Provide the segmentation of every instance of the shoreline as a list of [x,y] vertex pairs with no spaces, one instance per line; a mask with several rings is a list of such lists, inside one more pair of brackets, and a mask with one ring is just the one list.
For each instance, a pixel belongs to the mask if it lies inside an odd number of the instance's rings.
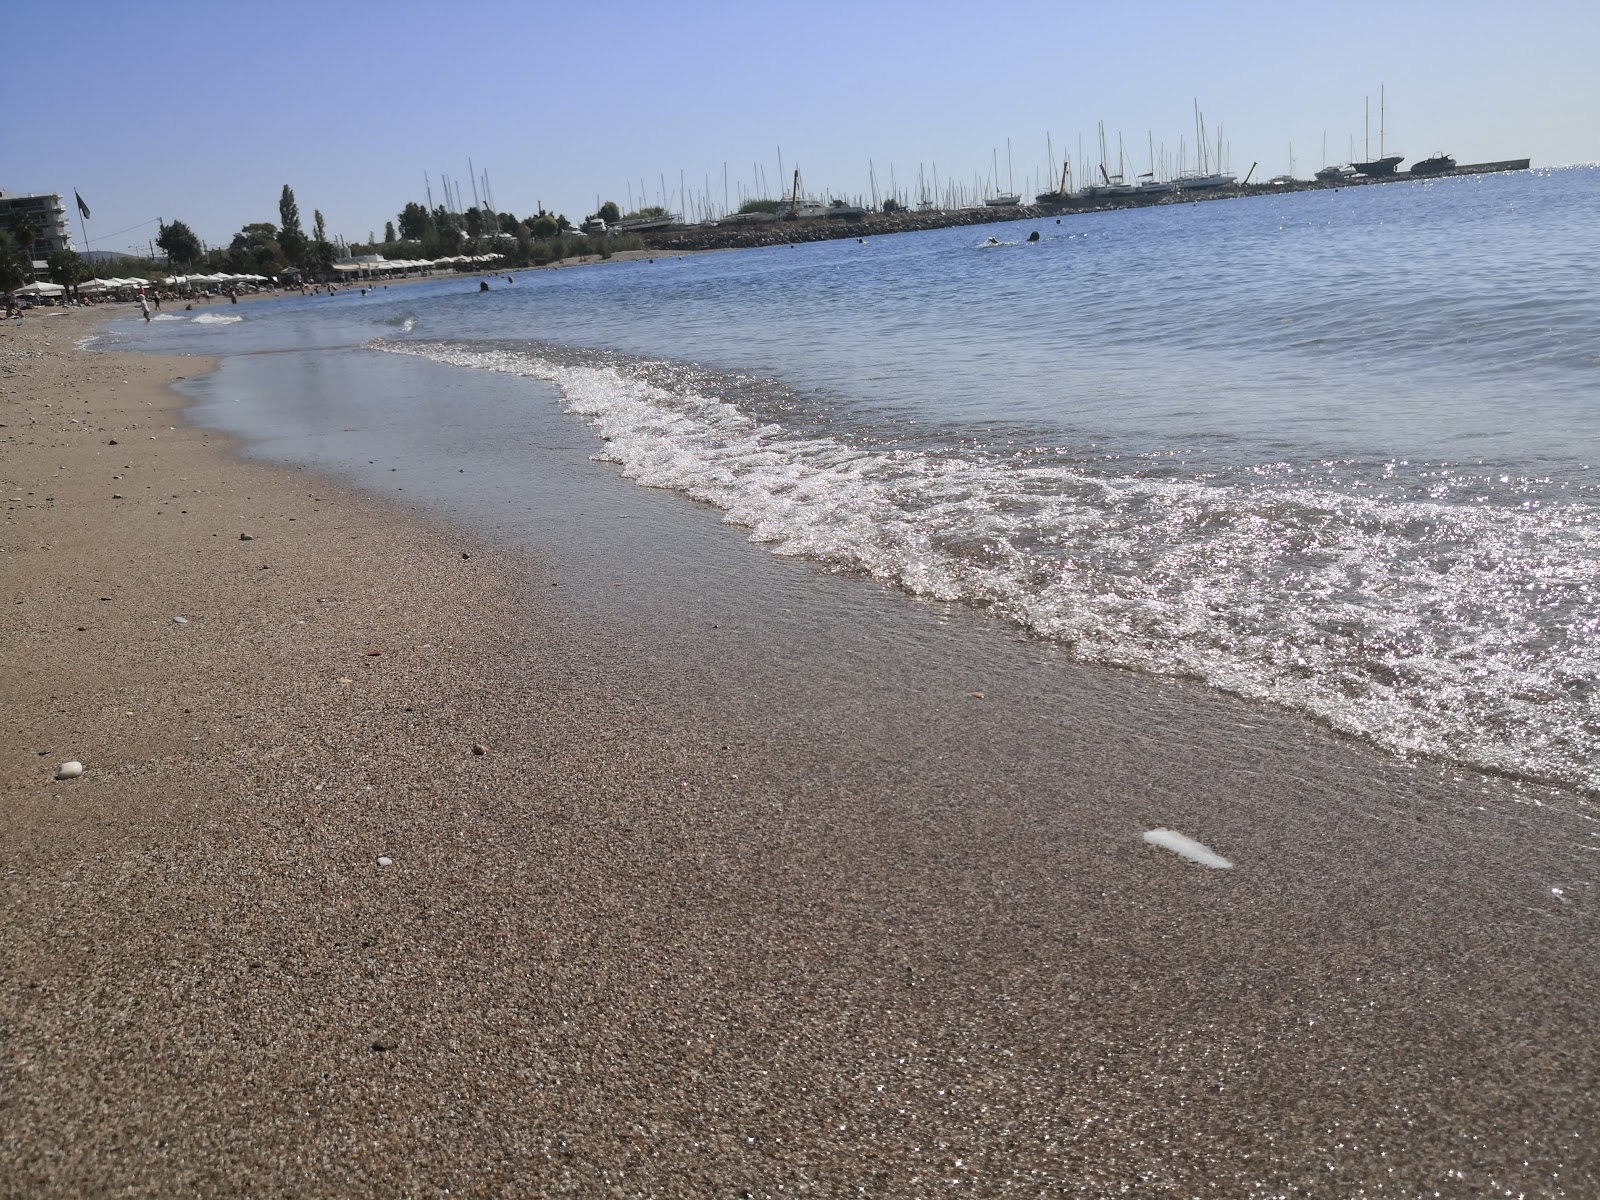
[[[5,939],[0,951],[0,1174],[18,1194],[596,1191],[665,1195],[817,1189],[917,1195],[958,1177],[975,1193],[1287,1190],[1582,1194],[1600,1178],[1590,1012],[1600,978],[1594,898],[1577,845],[1594,839],[1586,804],[1548,805],[1508,782],[1392,761],[1304,721],[1169,681],[1112,677],[891,595],[911,648],[886,657],[878,625],[828,625],[829,596],[869,585],[817,576],[816,615],[787,618],[771,600],[729,619],[680,580],[599,604],[557,554],[486,537],[312,473],[241,458],[236,442],[186,421],[169,382],[210,362],[72,350],[103,313],[31,316],[0,343],[28,371],[0,376],[12,631],[6,642]],[[1208,872],[1142,844],[1140,829],[1171,824],[1229,855],[1234,871]],[[81,758],[85,776],[55,783],[50,768]],[[610,472],[583,467],[603,497]]]

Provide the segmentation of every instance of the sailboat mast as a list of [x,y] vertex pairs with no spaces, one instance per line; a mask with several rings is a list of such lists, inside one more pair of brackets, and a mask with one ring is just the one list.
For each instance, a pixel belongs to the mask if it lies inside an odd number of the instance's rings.
[[1386,85],[1380,83],[1380,160],[1385,156],[1386,97]]

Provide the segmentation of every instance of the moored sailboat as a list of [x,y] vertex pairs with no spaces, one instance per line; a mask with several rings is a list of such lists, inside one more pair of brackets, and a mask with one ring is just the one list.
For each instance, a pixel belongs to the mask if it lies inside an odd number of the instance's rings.
[[1352,168],[1358,174],[1369,177],[1384,177],[1394,175],[1399,163],[1404,160],[1405,155],[1390,155],[1385,152],[1386,96],[1384,85],[1380,85],[1380,154],[1375,160],[1370,155],[1370,98],[1367,98],[1364,121],[1366,126],[1365,133],[1366,140],[1364,148],[1369,160],[1350,164]]
[[[1178,191],[1195,191],[1220,189],[1236,182],[1236,177],[1213,168],[1207,157],[1208,150],[1203,119],[1196,100],[1195,111],[1197,138],[1197,167],[1195,171],[1179,175],[1173,181]],[[1220,167],[1221,151],[1219,133],[1218,163]]]

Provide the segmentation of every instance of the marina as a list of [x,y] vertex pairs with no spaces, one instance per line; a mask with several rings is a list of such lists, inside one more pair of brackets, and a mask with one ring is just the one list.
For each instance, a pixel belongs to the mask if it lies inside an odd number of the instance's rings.
[[733,248],[826,240],[1044,218],[1058,219],[1086,213],[1271,196],[1382,184],[1429,182],[1448,178],[1528,171],[1531,160],[1522,158],[1427,169],[1421,173],[1399,170],[1364,176],[1349,168],[1325,168],[1312,179],[1282,179],[1253,183],[1214,173],[1171,181],[1149,181],[1135,185],[1122,183],[1120,177],[1108,175],[1104,183],[1071,193],[1062,188],[1037,195],[1033,204],[1022,204],[1019,197],[1005,196],[1002,202],[951,210],[921,207],[888,213],[851,207],[848,220],[803,218],[833,218],[836,211],[819,203],[796,220],[774,220],[767,214],[749,214],[766,218],[758,223],[746,218],[686,225],[661,219],[640,230],[650,248],[666,251]]

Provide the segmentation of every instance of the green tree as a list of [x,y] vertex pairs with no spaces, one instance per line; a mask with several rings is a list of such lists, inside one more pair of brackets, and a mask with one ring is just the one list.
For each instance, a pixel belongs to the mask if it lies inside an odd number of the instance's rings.
[[458,255],[463,247],[464,239],[459,216],[441,205],[432,210],[431,219],[437,252],[443,255]]
[[602,204],[595,215],[609,225],[622,219],[620,209],[614,201],[609,200]]
[[313,236],[309,256],[310,265],[321,279],[331,278],[336,255],[334,247],[327,237],[325,220],[320,210],[314,210]]
[[7,231],[0,229],[0,290],[8,294],[24,284],[27,280],[27,271],[23,262],[18,256],[11,237]]
[[200,261],[204,252],[199,239],[183,221],[175,221],[170,223],[162,223],[155,243],[165,252],[169,264],[183,268],[192,266]]
[[392,221],[386,221],[383,240],[385,244],[394,243],[397,239],[395,226]]
[[482,237],[485,230],[485,214],[480,208],[474,206],[468,208],[464,216],[465,231],[469,239],[477,240]]
[[499,230],[503,233],[517,236],[520,223],[513,213],[498,213],[497,218]]
[[252,223],[243,227],[232,239],[227,259],[228,268],[238,273],[256,273],[275,277],[288,264],[279,243],[277,227],[270,223]]
[[89,275],[88,266],[75,250],[67,247],[52,252],[48,259],[50,276],[53,281],[67,288],[70,292]]
[[548,239],[555,236],[560,232],[560,228],[555,218],[549,214],[542,213],[526,222],[531,238],[538,240]]
[[884,200],[881,211],[885,214],[892,214],[901,211],[903,207],[897,199],[891,197]]
[[307,240],[302,230],[297,202],[290,185],[284,184],[279,201],[280,225],[278,241],[284,257],[290,264],[303,268],[307,267],[308,249]]
[[428,210],[422,205],[416,202],[408,202],[398,216],[400,237],[407,241],[422,241],[433,228],[433,220]]
[[38,230],[32,215],[25,211],[18,211],[13,214],[11,221],[11,233],[20,252],[31,258],[32,249],[38,235]]
[[663,217],[668,215],[668,210],[664,207],[657,205],[643,207],[625,215],[623,219],[628,220],[639,218],[648,219]]
[[738,210],[740,214],[745,214],[761,212],[777,214],[781,201],[766,199],[754,199],[746,202]]

